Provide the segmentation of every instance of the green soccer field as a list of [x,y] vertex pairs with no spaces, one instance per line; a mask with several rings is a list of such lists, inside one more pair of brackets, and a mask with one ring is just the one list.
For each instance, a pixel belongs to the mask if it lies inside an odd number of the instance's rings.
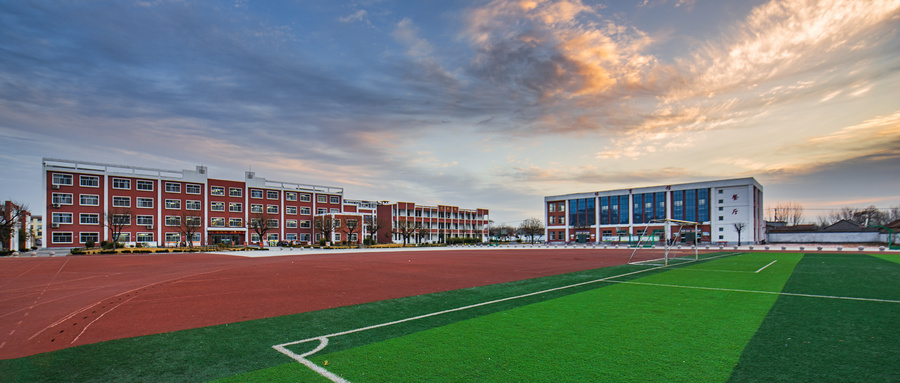
[[14,360],[0,361],[0,379],[7,381],[109,381],[113,380],[259,382],[283,381],[418,382],[509,382],[532,381],[788,382],[807,381],[894,382],[900,380],[900,255],[756,253],[724,254],[709,255],[704,261],[665,268],[628,265],[273,318],[88,345]]

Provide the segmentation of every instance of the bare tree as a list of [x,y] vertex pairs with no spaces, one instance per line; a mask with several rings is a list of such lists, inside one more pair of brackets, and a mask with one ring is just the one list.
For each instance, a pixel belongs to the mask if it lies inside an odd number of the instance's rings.
[[337,220],[335,220],[333,216],[329,215],[324,215],[319,217],[316,217],[314,223],[315,229],[321,232],[327,243],[331,243],[332,234],[339,226]]
[[134,217],[134,213],[130,208],[120,207],[113,207],[104,213],[103,225],[110,231],[112,242],[112,247],[114,250],[125,228],[131,225]]
[[802,205],[796,202],[782,202],[775,206],[773,214],[774,221],[783,222],[792,226],[798,225],[802,222],[804,209]]
[[395,230],[395,232],[399,234],[403,237],[404,245],[408,244],[410,239],[414,234],[416,230],[416,223],[413,221],[402,220],[404,221],[398,221]]
[[267,232],[273,228],[271,224],[272,223],[268,212],[263,210],[252,214],[251,215],[247,226],[257,234],[259,241],[259,246],[260,248],[264,247]]
[[373,243],[378,243],[377,236],[378,231],[386,226],[383,220],[380,219],[376,216],[370,215],[366,215],[365,218],[366,224],[365,228],[369,234],[369,236]]
[[836,211],[829,213],[825,219],[819,219],[819,224],[824,227],[835,223],[843,219],[852,220],[863,225],[869,226],[882,225],[892,221],[891,217],[894,213],[894,209],[898,209],[897,213],[900,213],[900,208],[894,208],[883,211],[872,205],[862,209],[847,207],[843,207]]
[[198,216],[190,216],[187,211],[182,211],[180,218],[180,224],[178,228],[179,231],[182,236],[184,242],[186,242],[189,247],[193,248],[193,241],[195,234],[200,232],[202,225],[201,218]]
[[527,237],[530,237],[530,243],[533,244],[536,236],[538,237],[543,235],[545,228],[541,220],[537,218],[532,217],[525,220],[521,223],[519,229],[522,234]]
[[8,201],[4,204],[0,204],[0,249],[14,250],[11,238],[16,225],[22,225],[28,213],[28,209],[27,205],[13,201]]
[[430,232],[430,230],[422,223],[416,223],[415,227],[416,233],[416,242],[417,244],[422,240],[429,236]]
[[353,233],[358,229],[361,229],[360,225],[359,220],[355,219],[347,219],[344,226],[347,230],[347,236],[348,244],[352,238]]
[[737,232],[738,236],[738,246],[742,245],[741,244],[741,234],[742,230],[746,227],[746,224],[742,222],[737,222],[739,223],[734,223],[734,227]]

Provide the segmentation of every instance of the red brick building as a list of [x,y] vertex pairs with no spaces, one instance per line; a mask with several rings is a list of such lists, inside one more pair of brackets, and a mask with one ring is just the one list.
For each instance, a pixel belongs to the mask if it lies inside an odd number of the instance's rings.
[[480,241],[487,241],[489,237],[488,231],[490,222],[488,209],[479,208],[475,209],[466,209],[455,206],[440,205],[434,206],[424,206],[409,202],[401,202],[391,203],[384,201],[378,207],[377,214],[380,224],[377,236],[378,243],[445,243],[448,238],[474,238]]

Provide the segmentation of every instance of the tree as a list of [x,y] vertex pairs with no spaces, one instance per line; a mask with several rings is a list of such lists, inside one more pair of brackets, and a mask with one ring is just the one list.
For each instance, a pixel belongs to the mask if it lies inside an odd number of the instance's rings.
[[360,225],[358,220],[354,219],[347,219],[345,225],[345,226],[347,230],[347,238],[348,242],[350,241],[354,232],[358,229],[360,229]]
[[12,241],[12,236],[15,226],[23,224],[26,216],[28,215],[28,209],[27,205],[13,201],[8,201],[4,204],[0,204],[0,249],[6,249],[13,250]]
[[803,217],[803,206],[796,202],[782,202],[775,206],[773,214],[774,221],[779,222],[784,222],[788,225],[794,226],[801,224]]
[[[378,243],[377,236],[378,231],[386,226],[383,220],[379,220],[377,216],[370,215],[366,215],[365,218],[366,225],[365,227],[373,243]],[[387,233],[389,235],[391,234]]]
[[112,248],[115,248],[123,232],[125,227],[130,226],[134,217],[134,213],[130,208],[120,207],[113,207],[104,213],[103,225],[110,231],[112,242]]
[[199,233],[202,227],[201,217],[197,216],[189,216],[187,211],[182,211],[180,218],[180,224],[178,229],[184,241],[192,248],[193,246],[193,239],[196,233]]
[[746,224],[742,222],[737,222],[739,223],[734,223],[734,227],[737,232],[738,236],[738,246],[742,245],[741,244],[741,233],[744,228],[745,228]]
[[530,242],[533,244],[536,236],[539,237],[543,235],[545,228],[541,220],[537,218],[532,217],[525,220],[521,223],[519,229],[522,234],[527,237],[530,237]]
[[430,235],[429,234],[430,230],[422,223],[416,223],[416,228],[415,226],[416,234],[416,241],[417,245],[421,240],[423,240]]
[[272,228],[270,216],[266,210],[262,210],[251,214],[250,219],[247,226],[256,233],[259,239],[259,246],[260,248],[264,247],[267,232]]
[[395,232],[399,234],[403,237],[404,245],[408,244],[410,239],[414,234],[416,230],[416,223],[413,221],[402,220],[404,221],[398,221],[395,230]]
[[820,217],[819,221],[819,225],[823,227],[828,226],[844,219],[852,220],[865,226],[883,225],[892,221],[895,213],[900,217],[900,208],[896,207],[883,211],[872,205],[862,209],[847,207],[843,207],[837,211],[833,211],[825,217]]
[[336,221],[332,215],[325,215],[316,217],[314,223],[315,229],[321,232],[327,243],[331,243],[332,234],[339,226],[337,220]]

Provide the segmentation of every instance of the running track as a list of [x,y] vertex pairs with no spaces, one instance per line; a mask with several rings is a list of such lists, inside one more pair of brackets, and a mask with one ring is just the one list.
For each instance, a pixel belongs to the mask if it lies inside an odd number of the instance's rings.
[[42,258],[0,258],[0,359],[10,359],[96,342],[291,314],[376,301],[592,269],[625,263],[632,250],[592,249],[481,249],[473,250],[362,252],[251,258],[212,254],[192,254],[81,256]]

